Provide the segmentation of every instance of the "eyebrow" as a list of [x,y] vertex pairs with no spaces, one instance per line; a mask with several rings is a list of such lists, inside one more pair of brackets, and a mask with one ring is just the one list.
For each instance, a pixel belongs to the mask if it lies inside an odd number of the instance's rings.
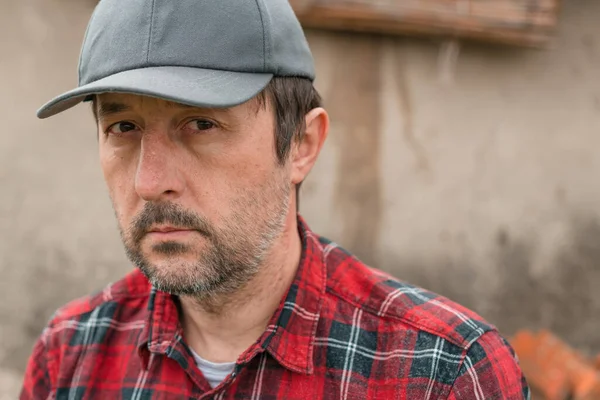
[[[133,110],[133,107],[123,103],[115,102],[99,102],[97,113],[98,119],[100,119],[116,114]],[[201,109],[201,107],[197,107],[180,103],[173,102],[170,101],[166,103],[168,108],[189,109]],[[217,110],[222,112],[229,113],[230,108],[221,108]]]
[[104,118],[108,116],[132,110],[131,106],[122,103],[112,102],[100,102],[97,109],[97,117],[100,119]]

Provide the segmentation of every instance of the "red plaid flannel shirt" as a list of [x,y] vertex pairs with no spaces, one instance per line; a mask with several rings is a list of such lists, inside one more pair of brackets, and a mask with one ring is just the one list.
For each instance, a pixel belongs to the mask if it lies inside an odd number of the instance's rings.
[[199,371],[183,338],[176,304],[170,295],[153,289],[142,274],[136,270],[95,296],[75,301],[58,311],[35,345],[26,373],[21,399],[284,399],[520,399],[529,398],[529,390],[512,349],[494,328],[472,312],[435,294],[399,281],[382,272],[369,268],[335,244],[312,233],[300,217],[299,228],[303,244],[303,252],[296,278],[262,336],[240,356],[233,372],[213,390]]

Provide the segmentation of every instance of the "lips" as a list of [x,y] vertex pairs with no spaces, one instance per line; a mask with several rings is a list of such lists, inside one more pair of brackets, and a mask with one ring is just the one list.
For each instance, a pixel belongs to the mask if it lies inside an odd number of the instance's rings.
[[162,227],[160,228],[155,228],[150,230],[151,233],[168,233],[182,231],[191,231],[190,229],[173,227]]
[[152,228],[148,233],[148,236],[158,240],[171,240],[182,239],[196,231],[191,229],[175,227],[167,226],[165,227]]

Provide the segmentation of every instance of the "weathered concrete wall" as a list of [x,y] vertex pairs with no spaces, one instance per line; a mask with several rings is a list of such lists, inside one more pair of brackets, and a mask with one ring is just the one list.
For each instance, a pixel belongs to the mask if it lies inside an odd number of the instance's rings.
[[[318,83],[333,118],[332,132],[319,162],[303,190],[301,210],[315,230],[332,238],[368,262],[474,308],[509,334],[520,328],[548,327],[581,349],[600,351],[600,292],[600,186],[597,181],[600,166],[600,24],[600,1],[572,0],[565,3],[559,38],[553,50],[537,51],[468,45],[463,48],[449,84],[441,82],[438,65],[439,44],[432,41],[309,32],[309,38],[317,61]],[[75,84],[79,45],[94,2],[77,0],[0,0],[0,160],[0,322],[0,382],[19,378],[33,342],[54,309],[77,296],[86,294],[123,275],[131,267],[125,259],[98,165],[93,123],[85,106],[42,122],[34,118],[35,109],[50,97]],[[14,398],[15,390],[0,384],[0,397]]]
[[600,186],[596,183],[600,165],[598,154],[600,122],[600,1],[565,1],[559,38],[552,50],[536,51],[469,45],[462,50],[449,85],[440,80],[439,44],[423,41],[314,33],[309,36],[318,61],[319,85],[326,98],[334,123],[327,147],[305,190],[302,208],[316,230],[328,234],[372,264],[393,272],[398,276],[444,294],[475,309],[510,334],[521,327],[548,327],[581,349],[599,351],[600,273]]

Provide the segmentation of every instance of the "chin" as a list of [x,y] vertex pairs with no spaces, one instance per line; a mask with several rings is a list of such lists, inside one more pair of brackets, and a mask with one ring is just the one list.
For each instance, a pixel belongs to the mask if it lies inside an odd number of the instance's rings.
[[194,265],[188,261],[176,259],[171,259],[165,262],[157,261],[144,263],[138,266],[143,273],[156,288],[162,291],[177,295],[188,294],[193,294],[205,289],[207,279],[205,271],[200,271],[197,265]]
[[194,257],[192,253],[186,254],[159,254],[152,252],[153,253],[143,256],[143,264],[147,266],[155,275],[184,276],[190,277],[199,273],[198,268],[199,269],[197,257]]

